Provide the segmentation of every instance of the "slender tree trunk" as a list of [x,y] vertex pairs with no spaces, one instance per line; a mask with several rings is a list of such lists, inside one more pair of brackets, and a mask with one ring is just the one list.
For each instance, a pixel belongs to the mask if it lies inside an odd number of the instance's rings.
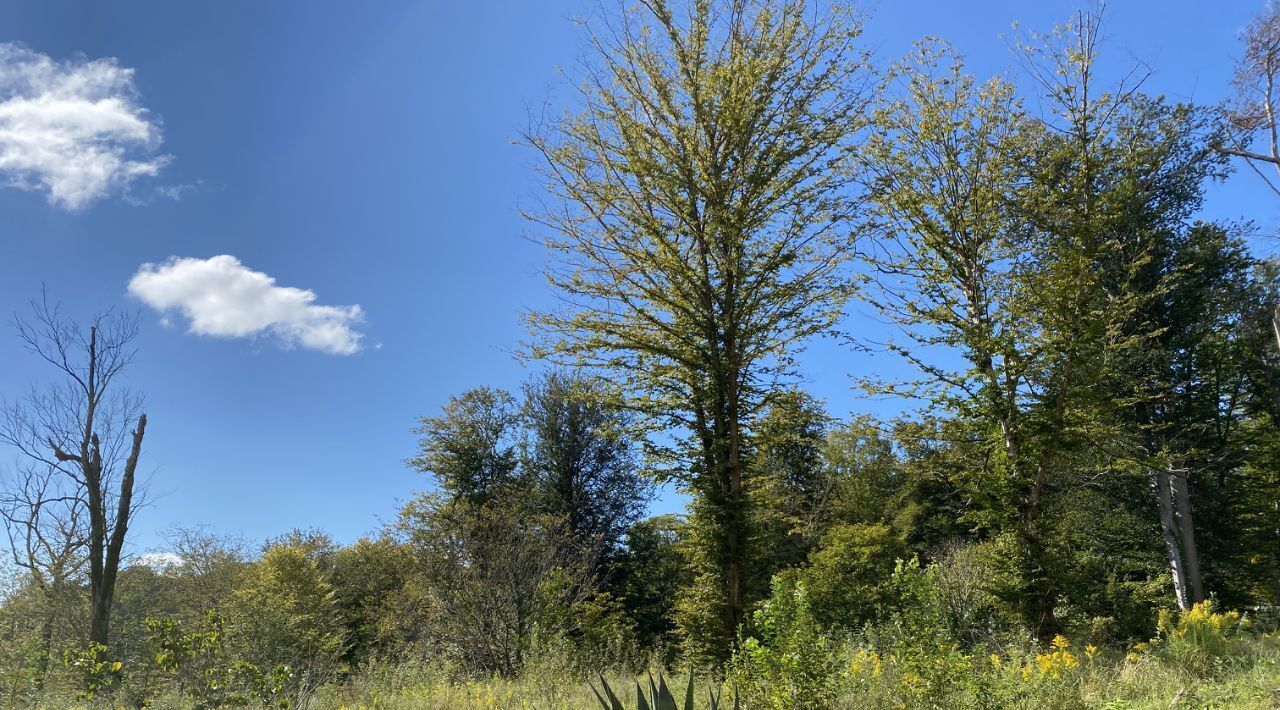
[[1280,343],[1280,305],[1278,305],[1273,312],[1272,324],[1276,337],[1278,346]]
[[728,332],[727,358],[729,362],[727,384],[728,436],[729,498],[731,521],[729,556],[727,570],[729,616],[731,624],[730,633],[735,633],[745,620],[744,581],[743,576],[743,543],[746,537],[747,502],[743,487],[743,470],[741,450],[741,420],[738,384],[740,373],[738,366],[734,331],[731,327]]
[[1186,477],[1171,473],[1170,480],[1175,511],[1175,520],[1179,532],[1185,567],[1185,577],[1189,601],[1193,604],[1204,601],[1205,597],[1201,576],[1189,492],[1189,483]]
[[1174,507],[1171,483],[1168,471],[1151,471],[1150,476],[1159,511],[1161,535],[1165,545],[1167,559],[1174,587],[1175,595],[1179,608],[1183,610],[1190,608],[1187,586],[1181,552],[1175,532]]
[[1036,640],[1044,645],[1061,631],[1056,616],[1056,592],[1051,575],[1045,564],[1046,552],[1040,530],[1040,500],[1047,476],[1045,467],[1042,463],[1037,468],[1031,487],[1024,501],[1019,531],[1026,558],[1024,573],[1024,619]]

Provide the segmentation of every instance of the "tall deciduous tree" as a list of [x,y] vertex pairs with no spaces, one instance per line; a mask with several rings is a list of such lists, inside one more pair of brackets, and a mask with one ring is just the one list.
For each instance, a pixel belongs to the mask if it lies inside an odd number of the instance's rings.
[[482,505],[516,484],[519,460],[519,406],[509,392],[487,388],[476,388],[451,399],[439,416],[423,418],[414,432],[420,434],[419,455],[408,462],[414,469],[434,475],[439,486],[454,499]]
[[[1039,519],[1055,433],[1041,443],[1036,433],[1055,429],[1042,415],[1060,412],[1062,397],[1034,387],[1054,368],[1037,308],[1030,301],[1029,275],[1037,255],[1030,245],[1031,223],[1009,197],[1023,190],[1027,182],[1025,165],[1041,132],[1020,110],[1011,86],[997,79],[979,85],[945,46],[927,43],[894,73],[902,78],[904,98],[885,107],[878,116],[885,131],[870,144],[865,169],[884,230],[874,249],[867,250],[873,284],[868,297],[901,330],[905,338],[885,346],[917,367],[922,377],[909,383],[868,382],[874,390],[920,397],[961,420],[974,422],[990,453],[979,458],[998,485],[1007,519],[997,524],[1017,530],[1026,552],[1025,622],[1038,636],[1050,637],[1057,631],[1053,610],[1053,590]],[[1044,262],[1042,266],[1054,271],[1064,265]],[[939,352],[958,353],[962,358],[939,356]]]
[[7,404],[0,428],[0,440],[14,447],[34,465],[58,470],[68,485],[38,502],[38,506],[82,506],[88,525],[85,536],[88,559],[90,602],[89,641],[108,646],[115,585],[128,528],[140,501],[135,494],[136,473],[148,418],[141,410],[141,398],[113,383],[136,358],[133,343],[137,333],[137,318],[123,314],[99,314],[85,330],[63,315],[45,299],[34,303],[32,317],[14,316],[15,330],[27,349],[60,372],[64,381]]
[[846,227],[855,209],[840,162],[866,118],[868,75],[863,54],[854,47],[860,24],[844,11],[824,16],[805,0],[692,0],[688,3],[648,0],[600,23],[588,34],[596,55],[584,65],[577,109],[532,130],[526,139],[540,154],[552,204],[529,217],[548,228],[552,262],[546,276],[562,298],[562,307],[532,314],[532,355],[608,371],[623,388],[625,404],[645,414],[649,425],[688,434],[682,446],[657,451],[682,461],[683,481],[695,495],[695,519],[707,528],[705,553],[722,608],[711,643],[723,655],[750,605],[744,594],[747,440],[752,420],[768,399],[775,383],[792,372],[790,356],[801,342],[833,327],[849,289],[837,270],[849,242]]

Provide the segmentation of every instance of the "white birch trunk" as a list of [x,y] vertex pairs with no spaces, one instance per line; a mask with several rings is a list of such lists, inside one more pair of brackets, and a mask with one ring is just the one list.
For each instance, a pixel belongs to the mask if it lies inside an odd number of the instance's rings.
[[1176,521],[1180,537],[1184,564],[1185,580],[1192,604],[1202,602],[1205,598],[1201,576],[1189,495],[1189,483],[1185,476],[1170,473],[1170,477],[1176,516]]
[[1165,545],[1167,557],[1179,610],[1190,609],[1181,553],[1176,535],[1172,489],[1167,471],[1152,471],[1150,475],[1158,505],[1160,521],[1161,535]]

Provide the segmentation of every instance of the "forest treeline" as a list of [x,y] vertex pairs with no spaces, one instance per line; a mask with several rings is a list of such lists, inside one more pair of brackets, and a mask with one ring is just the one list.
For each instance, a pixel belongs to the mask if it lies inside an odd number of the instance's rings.
[[[548,192],[542,208],[527,215],[546,244],[555,307],[530,313],[522,357],[537,367],[519,392],[477,386],[418,422],[419,450],[408,461],[425,485],[389,525],[347,546],[318,530],[296,531],[256,548],[200,527],[171,531],[172,559],[122,566],[119,545],[137,508],[132,481],[147,423],[135,399],[100,391],[130,363],[136,323],[115,316],[82,330],[44,301],[18,320],[20,337],[64,378],[50,392],[8,402],[0,437],[26,457],[0,496],[17,570],[0,606],[0,693],[15,708],[69,695],[117,704],[304,705],[319,698],[385,708],[415,703],[349,695],[363,681],[400,693],[410,668],[456,690],[470,682],[567,677],[580,686],[598,670],[694,667],[709,686],[723,683],[753,707],[1086,707],[1107,659],[1119,679],[1165,667],[1179,699],[1193,678],[1218,678],[1270,653],[1280,597],[1279,262],[1250,248],[1251,218],[1269,219],[1280,199],[1233,223],[1202,218],[1206,190],[1241,166],[1267,181],[1280,164],[1272,99],[1280,58],[1280,14],[1270,6],[1244,31],[1234,101],[1196,106],[1146,92],[1147,66],[1104,56],[1100,14],[1081,12],[1050,32],[1015,35],[1016,77],[975,77],[945,41],[931,38],[891,65],[872,58],[861,13],[798,0],[646,0],[585,24],[590,56],[578,69],[575,100],[537,118],[523,137]],[[840,419],[806,390],[798,353],[823,336],[902,361],[912,375],[892,380],[860,371],[852,397],[900,397],[904,415]],[[685,514],[645,517],[660,483],[688,495]],[[504,707],[567,705],[569,696],[508,696],[486,701]]]

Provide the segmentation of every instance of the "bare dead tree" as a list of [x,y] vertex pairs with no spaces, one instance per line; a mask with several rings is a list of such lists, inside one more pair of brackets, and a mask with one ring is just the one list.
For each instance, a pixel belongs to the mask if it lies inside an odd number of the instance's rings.
[[17,498],[31,500],[14,508],[14,524],[27,528],[16,537],[25,546],[28,535],[39,554],[40,537],[62,525],[79,526],[79,519],[88,518],[83,545],[87,552],[90,599],[89,641],[107,646],[116,579],[129,524],[142,499],[135,495],[136,472],[147,422],[140,396],[112,384],[135,359],[133,343],[138,333],[137,315],[107,312],[95,316],[86,329],[67,317],[45,296],[33,303],[31,316],[14,315],[13,328],[27,350],[58,370],[60,381],[44,389],[34,388],[18,400],[6,403],[0,416],[0,441],[17,449],[33,471],[46,470],[48,485],[42,485],[43,474],[31,480],[31,490]]
[[[1280,196],[1280,188],[1257,163],[1266,163],[1280,175],[1280,127],[1276,114],[1280,75],[1280,5],[1269,2],[1263,12],[1253,19],[1240,35],[1245,50],[1237,64],[1232,83],[1238,93],[1227,109],[1227,117],[1232,127],[1236,129],[1233,137],[1218,148],[1223,153],[1244,159],[1272,190]],[[1260,134],[1265,136],[1267,150],[1263,152],[1248,149],[1250,141]]]

